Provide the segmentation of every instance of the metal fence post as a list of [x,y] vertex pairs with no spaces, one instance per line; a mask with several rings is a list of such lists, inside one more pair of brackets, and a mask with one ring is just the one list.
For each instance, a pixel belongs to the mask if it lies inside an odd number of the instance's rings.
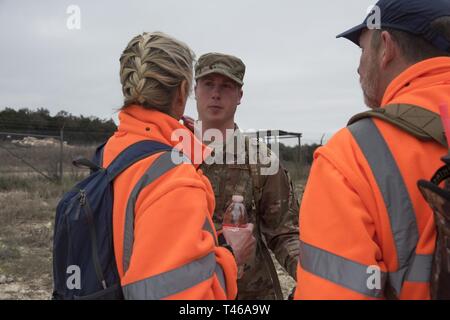
[[63,125],[60,130],[60,157],[59,176],[59,181],[61,185],[63,181],[63,155],[64,135],[64,125]]
[[299,174],[299,181],[301,178],[303,173],[302,170],[303,166],[301,162],[302,161],[301,152],[301,135],[302,134],[298,135],[298,160],[297,162]]

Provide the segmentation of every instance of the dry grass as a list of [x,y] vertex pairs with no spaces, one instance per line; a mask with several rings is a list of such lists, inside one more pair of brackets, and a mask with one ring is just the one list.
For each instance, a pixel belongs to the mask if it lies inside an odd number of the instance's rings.
[[[66,168],[62,185],[57,184],[46,179],[18,160],[0,148],[0,161],[2,165],[0,171],[0,299],[50,299],[52,286],[52,256],[53,224],[56,206],[63,193],[71,188],[74,183],[86,175],[86,171],[73,168],[70,163],[73,155],[82,155],[86,156],[93,151],[93,147],[82,147],[78,148],[67,148],[64,158],[64,164]],[[13,150],[22,157],[26,158],[32,165],[51,173],[51,163],[54,162],[55,152],[54,148],[37,148],[38,150],[21,149]]]
[[[30,165],[36,169],[53,178],[57,176],[59,171],[59,165],[61,157],[61,151],[58,146],[44,147],[26,147],[20,146],[10,143],[0,143],[0,175],[21,174],[28,174],[30,173],[37,174],[35,170],[30,167]],[[72,165],[73,158],[77,156],[83,156],[89,158],[92,156],[96,146],[64,146],[62,155],[63,161],[63,169],[65,174],[76,174],[79,170]]]
[[10,176],[6,178],[2,177],[3,181],[16,181],[10,184],[5,184],[9,190],[0,191],[0,251],[0,275],[13,280],[8,283],[0,283],[0,299],[32,299],[36,298],[45,299],[50,298],[52,286],[52,256],[53,224],[56,206],[64,191],[67,191],[74,182],[70,178],[66,178],[63,186],[52,183],[45,179],[35,176],[14,178]]

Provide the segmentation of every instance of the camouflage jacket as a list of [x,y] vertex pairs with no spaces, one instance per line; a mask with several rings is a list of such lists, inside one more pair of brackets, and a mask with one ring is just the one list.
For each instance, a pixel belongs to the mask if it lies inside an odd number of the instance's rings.
[[[234,148],[227,149],[228,143],[214,147],[216,159],[223,157],[223,164],[206,162],[200,168],[209,179],[213,188],[216,199],[216,207],[213,219],[217,230],[222,230],[223,215],[231,201],[232,195],[239,194],[243,196],[250,222],[255,225],[254,235],[257,240],[257,248],[254,260],[246,265],[243,277],[238,280],[238,299],[283,299],[279,282],[274,265],[267,247],[272,251],[279,262],[292,277],[296,278],[296,272],[299,250],[299,235],[298,222],[299,204],[288,172],[279,163],[276,169],[276,173],[271,175],[263,175],[261,168],[265,167],[260,163],[254,164],[257,160],[250,161],[248,156],[244,164],[238,162],[238,154],[243,155]],[[250,143],[270,155],[273,160],[275,156],[264,143],[254,140],[246,139],[245,150],[247,155]],[[234,141],[244,138],[241,132],[236,129]]]

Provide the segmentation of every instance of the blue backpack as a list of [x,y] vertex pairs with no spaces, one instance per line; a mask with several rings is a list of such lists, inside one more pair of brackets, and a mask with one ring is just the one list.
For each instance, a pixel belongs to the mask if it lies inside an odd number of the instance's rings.
[[153,154],[164,151],[171,151],[173,147],[154,141],[147,140],[133,144],[120,153],[112,163],[106,168],[101,167],[104,144],[97,148],[96,155],[93,162],[83,158],[74,159],[73,164],[79,167],[87,167],[91,169],[91,174],[63,196],[56,209],[53,250],[53,270],[54,286],[53,299],[123,299],[123,296],[114,253],[112,228],[113,196],[113,181],[120,173],[133,164]]

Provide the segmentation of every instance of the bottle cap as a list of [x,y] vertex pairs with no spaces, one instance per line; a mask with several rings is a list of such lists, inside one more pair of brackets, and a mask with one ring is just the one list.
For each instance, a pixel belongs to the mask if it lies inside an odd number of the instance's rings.
[[242,203],[244,199],[242,195],[233,195],[232,197],[232,201],[235,202],[240,202]]

